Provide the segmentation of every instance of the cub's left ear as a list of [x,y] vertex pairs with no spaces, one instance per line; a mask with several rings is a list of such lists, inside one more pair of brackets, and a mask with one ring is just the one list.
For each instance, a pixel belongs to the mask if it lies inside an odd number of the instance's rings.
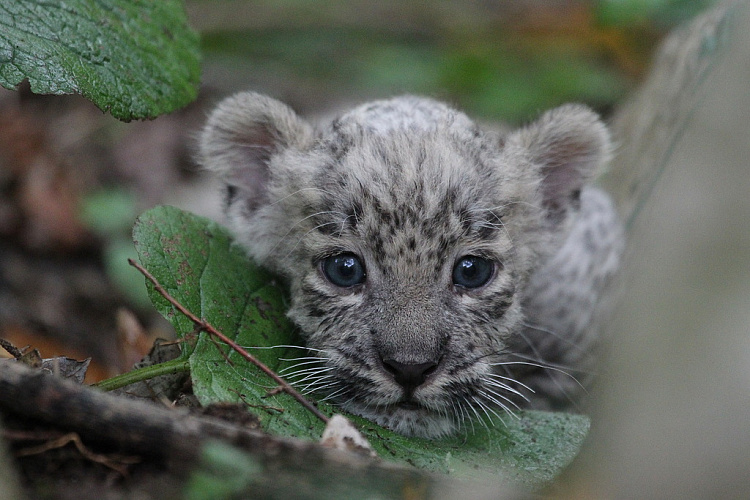
[[569,104],[548,111],[532,124],[512,134],[508,141],[515,141],[525,152],[525,156],[540,169],[542,179],[540,187],[544,206],[553,220],[562,217],[567,210],[577,204],[581,188],[594,176],[602,165],[609,160],[611,145],[609,132],[597,114],[584,105]]

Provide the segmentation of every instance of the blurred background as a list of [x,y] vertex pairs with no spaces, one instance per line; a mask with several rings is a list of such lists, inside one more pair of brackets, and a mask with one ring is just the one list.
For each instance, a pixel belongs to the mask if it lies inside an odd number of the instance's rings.
[[204,53],[202,90],[198,100],[184,110],[147,122],[123,123],[103,114],[84,98],[34,95],[22,86],[17,92],[0,89],[0,336],[20,347],[32,344],[44,356],[94,357],[88,382],[129,370],[157,336],[169,337],[169,328],[150,308],[141,276],[127,265],[126,258],[134,256],[130,230],[137,214],[157,204],[171,204],[214,218],[220,218],[220,194],[214,181],[202,175],[193,160],[195,138],[209,109],[221,98],[237,90],[253,89],[287,102],[301,114],[314,117],[368,99],[404,93],[422,94],[448,101],[478,119],[518,124],[531,119],[543,110],[572,100],[587,103],[607,117],[644,78],[654,48],[668,31],[710,5],[709,0],[497,1],[480,0],[284,1],[187,1],[187,10],[192,26],[201,33]]

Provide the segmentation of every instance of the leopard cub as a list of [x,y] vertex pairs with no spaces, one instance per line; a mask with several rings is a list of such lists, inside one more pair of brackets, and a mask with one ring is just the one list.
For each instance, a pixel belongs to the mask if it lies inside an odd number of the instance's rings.
[[535,123],[507,134],[483,128],[452,107],[426,98],[406,96],[364,104],[325,124],[313,127],[280,101],[248,91],[226,99],[214,110],[201,136],[200,151],[203,166],[220,174],[226,182],[228,224],[253,259],[287,280],[292,301],[288,315],[298,326],[317,364],[300,368],[305,387],[320,391],[347,410],[404,434],[435,438],[453,433],[465,422],[520,407],[564,408],[578,401],[592,366],[600,296],[619,264],[624,235],[609,196],[587,184],[609,158],[609,134],[597,115],[582,105],[566,105],[543,114]]

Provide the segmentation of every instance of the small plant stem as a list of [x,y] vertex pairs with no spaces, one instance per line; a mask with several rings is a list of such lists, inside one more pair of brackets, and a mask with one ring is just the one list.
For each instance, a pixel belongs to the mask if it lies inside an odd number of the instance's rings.
[[153,378],[157,376],[189,371],[189,361],[184,359],[176,359],[153,365],[136,369],[126,373],[103,380],[92,385],[105,391],[109,391],[123,387],[134,383]]
[[132,259],[128,259],[129,264],[134,267],[146,277],[153,285],[156,291],[175,307],[179,311],[193,322],[197,327],[227,344],[249,362],[253,364],[271,378],[287,393],[295,399],[304,407],[319,419],[325,423],[329,420],[327,416],[322,413],[309,401],[277,374],[231,339],[216,329],[206,321],[198,317],[190,311],[170,295],[162,286],[155,277],[142,266]]

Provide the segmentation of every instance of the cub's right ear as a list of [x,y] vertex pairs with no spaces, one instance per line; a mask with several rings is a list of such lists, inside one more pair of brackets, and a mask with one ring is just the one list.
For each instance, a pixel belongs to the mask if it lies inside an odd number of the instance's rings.
[[290,147],[303,148],[312,141],[313,131],[309,124],[297,116],[292,109],[277,100],[252,92],[243,92],[230,97],[221,102],[212,113],[200,137],[200,161],[204,167],[220,174],[227,183],[230,196],[240,196],[245,202],[247,208],[253,210],[266,201],[267,186],[270,175],[269,162],[276,153]]

